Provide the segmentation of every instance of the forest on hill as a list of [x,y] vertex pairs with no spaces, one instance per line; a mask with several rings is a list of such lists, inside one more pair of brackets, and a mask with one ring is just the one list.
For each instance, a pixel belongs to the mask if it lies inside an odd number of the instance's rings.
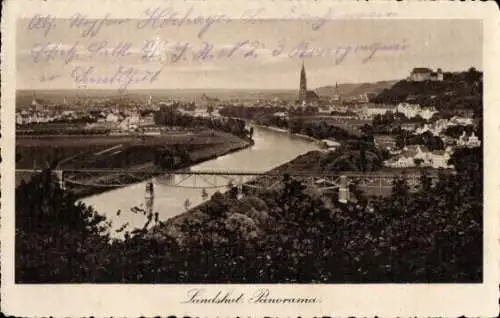
[[418,82],[409,81],[405,79],[398,82],[389,88],[386,88],[375,97],[371,99],[371,102],[383,104],[396,104],[406,102],[418,104],[422,106],[436,107],[439,110],[447,111],[458,109],[471,109],[475,111],[482,111],[483,93],[483,73],[471,67],[468,71],[453,73],[444,73],[443,81],[432,81],[430,80]]
[[343,97],[357,97],[362,94],[367,93],[379,93],[383,90],[390,87],[398,81],[378,81],[380,82],[368,83],[340,83],[335,86],[331,86],[333,85],[319,87],[314,90],[319,96],[333,97],[337,94]]

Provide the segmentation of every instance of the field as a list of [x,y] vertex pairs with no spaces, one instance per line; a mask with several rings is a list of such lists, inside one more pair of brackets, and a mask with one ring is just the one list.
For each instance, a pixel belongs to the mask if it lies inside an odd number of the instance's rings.
[[[16,165],[17,169],[28,169],[33,168],[35,162],[37,167],[41,167],[51,160],[57,160],[61,167],[70,167],[81,166],[92,167],[96,160],[100,158],[109,158],[131,151],[127,149],[138,150],[153,149],[166,146],[184,145],[191,151],[195,151],[216,145],[239,142],[240,139],[224,133],[206,130],[156,136],[86,136],[71,135],[53,136],[17,136],[16,141],[16,152],[18,156]],[[111,167],[117,167],[114,163]]]
[[[189,161],[177,163],[178,168],[216,157],[234,150],[246,147],[249,143],[230,134],[209,130],[201,130],[156,136],[78,136],[74,135],[56,136],[17,136],[16,141],[16,169],[41,169],[46,168],[50,165],[56,165],[60,168],[73,169],[98,168],[141,168],[154,166],[155,156],[159,148],[173,148],[181,144],[189,155]],[[23,180],[29,179],[30,173],[17,173],[16,186]]]

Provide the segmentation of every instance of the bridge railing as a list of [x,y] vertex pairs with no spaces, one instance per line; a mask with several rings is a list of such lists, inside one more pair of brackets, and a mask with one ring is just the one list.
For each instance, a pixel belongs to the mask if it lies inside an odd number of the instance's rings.
[[[422,171],[403,171],[399,173],[385,171],[373,172],[342,171],[336,172],[324,171],[301,171],[297,172],[289,171],[263,171],[241,170],[200,170],[182,169],[178,170],[156,169],[134,169],[110,168],[65,169],[53,169],[59,173],[107,174],[118,174],[122,173],[131,174],[150,174],[195,175],[215,175],[238,176],[280,176],[287,175],[297,177],[335,177],[344,176],[348,177],[379,178],[391,178],[407,176],[408,177],[421,175]],[[457,173],[453,170],[449,169],[444,170],[426,170],[430,177],[436,177],[441,173],[449,175]],[[16,173],[27,172],[42,172],[42,169],[16,169]]]

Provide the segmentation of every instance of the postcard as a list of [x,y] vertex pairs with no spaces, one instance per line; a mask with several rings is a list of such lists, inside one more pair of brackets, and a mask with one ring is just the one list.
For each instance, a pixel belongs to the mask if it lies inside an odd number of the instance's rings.
[[499,92],[499,15],[495,3],[283,1],[43,1],[15,0],[4,4],[2,26],[1,163],[1,312],[16,316],[123,316],[268,317],[371,316],[498,316],[500,173],[498,165],[500,127]]

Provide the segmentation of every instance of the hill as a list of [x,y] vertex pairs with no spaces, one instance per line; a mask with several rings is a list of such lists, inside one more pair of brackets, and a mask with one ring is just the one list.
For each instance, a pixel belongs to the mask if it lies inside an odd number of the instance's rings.
[[386,88],[370,101],[381,104],[396,104],[404,102],[416,103],[422,106],[432,106],[440,110],[469,109],[478,110],[482,110],[482,96],[483,74],[472,67],[468,71],[453,73],[444,73],[443,81],[428,81],[416,82],[405,80],[399,81],[389,88]]
[[379,93],[383,90],[390,87],[398,81],[381,81],[373,83],[348,83],[338,84],[337,88],[331,85],[329,86],[323,86],[316,89],[315,90],[316,93],[321,96],[332,97],[338,94],[343,97],[353,97],[358,96],[362,94],[371,92],[375,93]]

